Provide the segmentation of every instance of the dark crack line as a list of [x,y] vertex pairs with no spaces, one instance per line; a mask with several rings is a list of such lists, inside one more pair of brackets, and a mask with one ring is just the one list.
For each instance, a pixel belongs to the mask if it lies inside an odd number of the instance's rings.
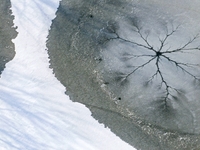
[[139,66],[138,66],[131,72],[124,77],[124,79],[125,81],[128,77],[139,69],[142,68],[148,64],[156,58],[156,56],[155,56],[149,60],[145,63]]
[[133,30],[138,33],[145,43],[148,45],[149,49],[154,51],[155,52],[157,50],[154,50],[152,45],[150,45],[149,41],[148,43],[149,32],[146,36],[145,38],[140,31],[142,30],[139,28],[137,28],[137,31]]
[[186,44],[179,48],[173,50],[162,52],[163,53],[172,53],[182,51],[195,50],[200,50],[200,46],[195,47],[191,48],[186,48],[189,46],[197,39],[199,38],[199,34],[196,35],[196,36],[189,40]]
[[179,24],[175,29],[171,29],[173,30],[169,33],[168,34],[168,30],[167,28],[167,33],[164,39],[162,41],[159,37],[160,44],[161,43],[160,47],[158,51],[161,52],[161,51],[165,45],[165,43],[169,37],[173,35],[178,29],[180,26]]
[[155,50],[151,47],[140,44],[132,41],[130,41],[126,39],[122,38],[118,36],[119,37],[113,38],[111,39],[118,39],[123,41],[124,42],[131,43],[140,47],[142,47],[151,51],[157,52],[155,51],[157,50]]
[[170,89],[175,90],[173,91],[180,92],[178,90],[168,84],[163,75],[160,68],[159,63],[160,57],[157,57],[156,64],[157,71],[156,72],[152,77],[154,78],[158,73],[161,79],[161,86],[159,87],[162,87],[164,83],[165,87],[165,89],[166,93],[164,97],[161,97],[164,99],[165,103],[166,104],[167,104],[167,100],[169,100],[169,96],[174,96],[170,93]]
[[148,50],[156,52],[156,51],[149,43],[147,39],[148,38],[148,34],[146,38],[145,39],[139,30],[138,31],[134,31],[138,33],[143,40],[147,45],[146,47],[145,45],[135,42],[131,41],[127,39],[120,37],[120,35],[115,31],[111,32],[116,35],[116,37],[110,38],[107,39],[106,42],[110,40],[116,40],[116,39],[120,40],[124,42],[130,43],[138,46],[141,47],[148,49]]
[[123,56],[122,59],[124,59],[129,60],[134,58],[147,57],[154,57],[156,55],[133,55],[129,54],[131,55]]
[[[194,78],[194,79],[199,80],[200,80],[200,78],[198,78],[194,75],[181,66],[182,65],[187,66],[187,64],[176,62],[175,60],[171,59],[168,57],[164,55],[161,55],[169,61],[172,62],[179,68],[186,73]],[[192,65],[191,63],[190,65]],[[198,64],[197,65],[198,67]]]

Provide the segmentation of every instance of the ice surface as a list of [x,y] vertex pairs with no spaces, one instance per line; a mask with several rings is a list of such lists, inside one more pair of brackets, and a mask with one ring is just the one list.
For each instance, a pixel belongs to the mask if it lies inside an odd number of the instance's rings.
[[13,42],[15,43],[16,51],[16,56],[11,62],[7,64],[6,68],[1,77],[0,82],[0,149],[3,150],[95,150],[128,149],[132,150],[133,148],[112,133],[109,129],[104,127],[104,125],[99,123],[91,117],[91,112],[82,104],[72,102],[67,95],[64,94],[65,89],[54,76],[51,69],[49,69],[49,61],[46,49],[46,38],[51,24],[51,20],[55,17],[55,13],[59,3],[59,0],[30,0],[12,0],[12,10],[15,17],[14,24],[19,27],[17,30],[19,33],[17,37]]
[[[146,28],[139,24],[130,24],[130,20],[124,20],[119,23],[119,28],[112,33],[118,37],[110,38],[104,44],[108,46],[103,49],[101,54],[103,61],[99,66],[103,66],[102,73],[104,82],[111,83],[107,85],[107,89],[115,93],[116,97],[120,97],[121,101],[117,103],[131,110],[141,117],[149,121],[153,124],[159,125],[167,129],[175,130],[179,130],[182,132],[199,133],[199,127],[198,110],[193,110],[199,103],[199,88],[200,78],[199,57],[200,53],[199,48],[199,39],[198,34],[193,37],[184,33],[186,28],[176,25],[182,23],[170,22],[163,26],[157,22],[155,30],[151,25],[145,25]],[[196,93],[194,98],[189,97],[187,94],[194,90]],[[147,20],[143,19],[143,23]],[[197,81],[197,85],[193,83]]]
[[183,2],[173,1],[125,0],[120,0],[114,1],[110,0],[96,1],[91,0],[83,1],[63,0],[58,9],[56,18],[53,21],[47,42],[48,52],[50,56],[50,62],[56,76],[66,88],[66,93],[70,96],[73,101],[77,101],[83,103],[92,111],[92,115],[107,126],[121,138],[139,149],[199,149],[199,128],[200,124],[199,113],[199,54],[199,34],[200,28],[196,26],[200,21],[197,17],[199,2],[195,1],[195,5],[187,0]]
[[15,27],[13,27],[13,22],[14,16],[12,16],[12,13],[10,9],[11,5],[10,1],[3,0],[1,1],[0,10],[0,45],[0,75],[1,73],[5,67],[5,64],[11,60],[12,60],[15,54],[14,47],[14,45],[11,40],[16,37],[17,33],[15,30]]

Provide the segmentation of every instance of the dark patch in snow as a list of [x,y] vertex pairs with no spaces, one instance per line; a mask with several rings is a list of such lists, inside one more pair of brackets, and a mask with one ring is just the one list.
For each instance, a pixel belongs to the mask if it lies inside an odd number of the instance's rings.
[[15,38],[17,36],[16,27],[14,27],[13,21],[14,19],[14,15],[13,17],[10,7],[11,9],[11,4],[9,0],[1,0],[0,9],[0,74],[1,74],[5,67],[6,63],[13,59],[15,55],[15,53],[14,48],[15,50],[14,44],[11,40]]

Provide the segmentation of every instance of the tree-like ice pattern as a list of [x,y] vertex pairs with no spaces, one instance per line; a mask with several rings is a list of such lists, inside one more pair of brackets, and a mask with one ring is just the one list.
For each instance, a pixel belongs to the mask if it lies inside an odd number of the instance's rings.
[[[194,52],[196,53],[200,52],[200,44],[198,45],[200,35],[198,33],[183,44],[178,47],[172,44],[170,38],[172,38],[180,29],[181,25],[176,25],[176,26],[172,23],[165,28],[164,34],[157,34],[157,36],[155,39],[155,35],[151,36],[151,32],[142,28],[136,25],[130,30],[133,32],[134,36],[138,36],[139,40],[133,40],[128,37],[123,36],[119,31],[119,27],[117,27],[116,23],[107,23],[107,28],[100,30],[104,35],[103,44],[107,44],[112,41],[117,40],[123,44],[127,44],[138,47],[138,51],[142,50],[143,52],[139,54],[127,53],[122,54],[121,58],[124,61],[136,60],[140,62],[139,65],[131,65],[128,73],[121,73],[119,81],[124,84],[128,79],[129,81],[130,76],[135,74],[141,69],[153,62],[154,62],[156,70],[151,74],[146,82],[146,86],[153,82],[155,78],[159,78],[159,89],[164,89],[164,95],[160,99],[164,101],[166,107],[167,105],[167,101],[175,97],[174,92],[180,93],[180,95],[183,91],[175,87],[169,83],[166,79],[161,67],[163,67],[162,62],[167,63],[171,63],[173,67],[177,67],[177,70],[181,71],[186,75],[191,78],[195,81],[200,82],[200,78],[199,74],[195,74],[191,69],[198,70],[200,66],[200,64],[196,63],[189,63],[187,58],[183,61],[179,61],[175,59],[170,57],[175,54],[182,54],[186,55],[190,54]],[[146,59],[140,59],[144,57]]]

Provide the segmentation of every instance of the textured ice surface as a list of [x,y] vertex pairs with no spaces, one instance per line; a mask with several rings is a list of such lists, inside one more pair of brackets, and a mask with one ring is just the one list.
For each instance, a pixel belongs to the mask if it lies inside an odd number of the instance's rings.
[[[198,117],[200,112],[196,109],[199,105],[200,65],[199,57],[200,53],[199,40],[198,34],[190,36],[191,35],[185,35],[185,28],[178,25],[174,22],[170,22],[159,26],[159,22],[157,22],[158,26],[154,25],[155,29],[151,26],[146,28],[131,19],[131,20],[120,22],[117,29],[115,28],[115,24],[108,24],[101,33],[106,35],[107,40],[103,43],[105,47],[101,50],[102,60],[99,66],[103,76],[102,80],[107,83],[107,89],[114,93],[116,100],[120,99],[118,104],[132,111],[139,116],[152,123],[171,130],[179,130],[180,132],[199,133],[200,121]],[[113,33],[116,37],[109,37],[107,35]],[[191,92],[195,92],[194,97],[189,96]],[[111,28],[110,31],[106,28]]]
[[2,0],[1,2],[0,9],[0,75],[1,73],[5,67],[5,64],[10,61],[14,57],[15,53],[14,49],[14,45],[11,40],[15,38],[17,34],[17,33],[15,30],[13,22],[14,16],[12,15],[11,8],[10,10],[11,5],[10,1],[6,0]]
[[196,27],[200,20],[196,18],[199,2],[196,1],[196,6],[185,0],[185,3],[157,1],[114,1],[110,0],[98,1],[85,1],[81,0],[77,1],[63,0],[61,3],[57,12],[57,16],[53,21],[47,43],[51,66],[54,71],[56,76],[67,89],[67,94],[75,101],[83,103],[91,110],[94,117],[107,126],[116,134],[129,143],[140,149],[195,149],[199,147],[198,136],[200,129],[199,108],[199,70],[199,57],[200,53],[199,48],[199,34],[200,28]]

